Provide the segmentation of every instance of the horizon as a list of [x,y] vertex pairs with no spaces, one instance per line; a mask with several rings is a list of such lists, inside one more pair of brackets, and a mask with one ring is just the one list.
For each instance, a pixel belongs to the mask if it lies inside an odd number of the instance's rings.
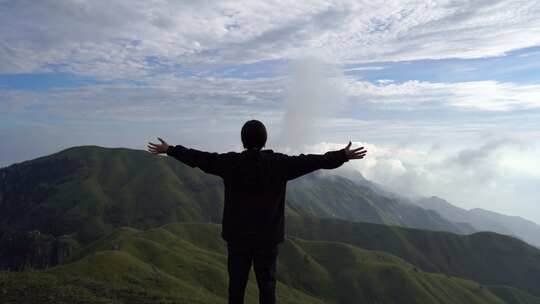
[[245,120],[260,119],[269,130],[268,147],[288,153],[317,153],[344,147],[350,139],[355,146],[364,145],[369,152],[364,160],[346,166],[398,193],[440,197],[463,209],[479,208],[540,222],[540,157],[540,34],[540,2],[499,1],[476,3],[391,3],[327,2],[317,5],[307,1],[288,3],[217,2],[160,4],[143,1],[26,3],[5,1],[0,4],[0,140],[5,143],[0,154],[0,167],[51,154],[68,147],[85,145],[112,146],[141,149],[158,136],[173,144],[220,152],[241,149],[240,129]]

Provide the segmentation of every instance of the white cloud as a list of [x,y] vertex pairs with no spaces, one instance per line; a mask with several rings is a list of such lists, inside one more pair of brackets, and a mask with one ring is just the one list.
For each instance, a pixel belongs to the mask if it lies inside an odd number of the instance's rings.
[[211,116],[218,117],[233,117],[255,115],[261,112],[269,114],[276,112],[276,97],[281,95],[283,90],[279,79],[254,79],[248,80],[229,78],[197,77],[176,78],[164,75],[159,77],[153,77],[145,86],[128,84],[91,85],[74,88],[61,88],[38,92],[28,91],[0,91],[0,113],[10,114],[21,113],[31,111],[43,115],[53,115],[61,118],[85,120],[97,119],[110,122],[119,121],[130,121],[134,122],[157,121],[163,122],[184,120],[193,121]]
[[316,141],[319,134],[318,127],[325,118],[329,118],[342,109],[345,100],[345,96],[343,88],[344,81],[344,77],[340,70],[331,65],[325,64],[314,59],[308,59],[291,62],[287,77],[284,108],[284,114],[282,124],[282,131],[279,138],[279,143],[285,145],[296,145],[310,143]]
[[[496,211],[506,214],[519,215],[540,222],[540,214],[537,203],[537,198],[540,193],[539,188],[527,186],[539,178],[540,163],[536,161],[518,161],[521,159],[530,160],[540,153],[540,146],[513,138],[501,138],[493,140],[479,140],[477,144],[469,147],[447,143],[436,147],[427,148],[419,146],[413,147],[385,146],[362,142],[353,142],[353,147],[364,146],[368,151],[367,157],[361,160],[348,162],[345,166],[359,171],[369,180],[376,182],[401,195],[410,197],[438,195],[457,205],[468,209],[479,208]],[[326,142],[293,150],[288,150],[289,153],[322,153],[343,148],[344,144]]]
[[[267,59],[283,59],[303,57],[307,55],[318,56],[329,62],[343,63],[444,58],[472,58],[501,55],[506,52],[540,44],[540,3],[536,1],[438,1],[278,1],[107,1],[45,1],[3,1],[0,5],[0,72],[33,72],[53,69],[108,78],[144,75],[157,69],[156,64],[170,66],[180,64],[184,66],[212,64],[252,62]],[[151,62],[146,59],[153,55]]]
[[363,81],[349,80],[347,86],[348,95],[356,97],[358,101],[363,101],[393,105],[421,105],[422,103],[444,105],[460,108],[487,111],[503,111],[534,108],[540,107],[540,84],[519,84],[508,82],[486,81],[480,81],[449,83],[424,82],[415,80],[402,83],[396,83],[384,81],[374,84],[370,82]]
[[345,72],[349,72],[364,71],[375,71],[382,70],[385,68],[382,66],[360,66],[362,67],[347,68],[342,70]]

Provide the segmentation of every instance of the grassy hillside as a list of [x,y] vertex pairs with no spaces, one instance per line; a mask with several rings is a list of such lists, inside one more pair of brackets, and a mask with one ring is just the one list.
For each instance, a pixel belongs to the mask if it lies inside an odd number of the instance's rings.
[[533,296],[515,288],[510,287],[506,286],[488,286],[489,290],[498,297],[507,303],[513,303],[532,304],[540,302],[540,297]]
[[445,232],[440,232],[364,223],[349,222],[341,220],[300,217],[288,217],[288,233],[308,240],[321,241],[334,241],[346,243],[370,250],[384,251],[400,257],[427,271],[468,278],[486,284],[516,286],[538,296],[540,291],[538,283],[540,279],[540,250],[522,241],[508,236],[485,232],[468,235],[461,235]]
[[[170,224],[162,227],[141,231],[130,228],[121,228],[89,245],[71,262],[42,272],[26,273],[0,273],[0,289],[6,299],[18,298],[21,303],[67,303],[71,301],[86,303],[226,303],[227,280],[225,247],[220,238],[218,225],[206,224]],[[333,242],[307,241],[295,237],[280,245],[280,254],[278,266],[278,303],[287,303],[491,303],[506,303],[489,289],[473,281],[443,275],[424,272],[401,259],[388,253],[364,250],[352,245]],[[257,303],[257,293],[253,273],[251,273],[247,293],[247,303]],[[33,290],[31,294],[22,292],[22,285],[26,291]],[[515,291],[532,298],[523,291]],[[20,301],[21,297],[29,301]]]
[[17,231],[36,230],[56,236],[75,232],[78,239],[87,242],[111,231],[113,227],[130,226],[143,229],[178,221],[219,221],[222,211],[223,192],[221,180],[188,167],[168,157],[157,157],[146,152],[121,148],[111,149],[92,146],[70,148],[59,153],[14,165],[0,170],[0,208],[4,211],[0,216],[0,226],[3,231]]

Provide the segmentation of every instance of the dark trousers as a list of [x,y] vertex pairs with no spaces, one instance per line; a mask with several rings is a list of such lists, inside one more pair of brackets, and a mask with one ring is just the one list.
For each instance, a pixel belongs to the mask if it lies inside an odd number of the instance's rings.
[[235,245],[228,243],[228,262],[229,284],[229,304],[243,304],[245,290],[249,275],[250,268],[253,262],[259,293],[259,304],[275,304],[276,278],[276,263],[278,252],[278,245],[266,246],[243,244],[235,244]]

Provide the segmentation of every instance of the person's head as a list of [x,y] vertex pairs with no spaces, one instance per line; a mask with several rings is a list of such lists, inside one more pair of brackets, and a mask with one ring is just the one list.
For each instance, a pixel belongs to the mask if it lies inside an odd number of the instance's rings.
[[243,126],[241,132],[241,138],[243,145],[245,149],[256,149],[260,150],[265,146],[267,138],[267,134],[266,129],[263,123],[257,120],[248,120]]

